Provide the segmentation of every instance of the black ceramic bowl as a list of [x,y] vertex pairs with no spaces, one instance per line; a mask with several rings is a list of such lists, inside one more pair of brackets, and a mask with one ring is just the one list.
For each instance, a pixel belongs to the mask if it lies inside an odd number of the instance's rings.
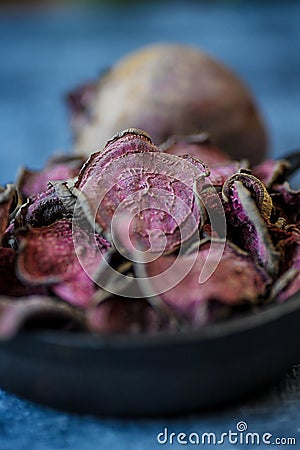
[[129,336],[109,336],[103,337],[79,333],[70,333],[55,331],[23,332],[15,338],[0,344],[0,387],[24,397],[57,408],[76,412],[109,415],[151,415],[190,412],[232,401],[254,392],[279,378],[291,365],[300,361],[300,292],[283,304],[273,304],[256,314],[250,314],[192,331],[178,334],[169,334]]

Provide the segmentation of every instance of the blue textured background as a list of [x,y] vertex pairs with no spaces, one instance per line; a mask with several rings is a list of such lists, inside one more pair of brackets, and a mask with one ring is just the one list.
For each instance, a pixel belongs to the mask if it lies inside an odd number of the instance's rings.
[[[254,4],[232,3],[203,4],[194,2],[170,2],[134,3],[130,6],[74,7],[60,7],[46,11],[19,13],[0,12],[0,183],[14,180],[19,165],[25,165],[35,168],[41,167],[55,149],[71,149],[71,135],[68,125],[68,117],[63,98],[70,88],[92,78],[126,53],[148,43],[162,41],[180,42],[201,47],[234,69],[250,86],[265,117],[272,141],[272,151],[275,156],[282,155],[286,151],[300,147],[300,4],[287,2]],[[269,432],[277,436],[296,436],[300,446],[300,368],[293,368],[279,386],[247,402],[228,409],[200,415],[170,419],[144,420],[118,420],[81,417],[60,413],[30,404],[0,391],[0,450],[17,449],[80,449],[145,450],[162,447],[155,443],[156,435],[167,425],[170,431],[197,432],[212,431],[220,433],[235,428],[236,421],[247,420],[250,431]],[[225,449],[250,448],[242,445],[222,445]],[[174,444],[170,448],[183,448]]]

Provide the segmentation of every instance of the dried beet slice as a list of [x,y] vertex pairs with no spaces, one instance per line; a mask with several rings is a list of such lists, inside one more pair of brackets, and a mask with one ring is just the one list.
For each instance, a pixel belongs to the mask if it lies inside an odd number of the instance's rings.
[[[149,294],[149,284],[155,293],[159,293],[161,299],[178,313],[188,319],[194,325],[206,324],[208,320],[210,304],[216,302],[230,306],[247,303],[256,303],[260,297],[265,296],[267,284],[271,281],[264,271],[257,267],[250,256],[227,243],[221,258],[219,251],[209,254],[211,244],[207,243],[200,246],[199,251],[176,258],[176,255],[161,256],[154,261],[146,264],[144,277],[140,286],[148,287],[147,292]],[[199,284],[199,277],[206,264],[214,264],[216,268],[210,277],[203,283]],[[190,271],[186,275],[186,267],[191,267]],[[222,246],[222,242],[213,244]],[[165,286],[174,286],[167,290]]]
[[[96,288],[93,281],[87,274],[96,271],[109,245],[104,239],[96,241],[94,236],[70,221],[60,220],[46,227],[34,228],[18,232],[17,236],[20,242],[20,251],[18,256],[17,267],[19,276],[23,281],[35,285],[45,284],[50,286],[53,292],[61,298],[75,305],[84,307],[88,305],[92,296],[95,292]],[[99,241],[101,246],[99,250]],[[74,244],[76,242],[76,250]]]
[[15,238],[15,234],[14,221],[12,220],[9,224],[5,231],[5,232],[2,237],[2,247],[6,248],[10,248],[15,250],[19,249],[18,248],[17,242]]
[[180,156],[180,158],[188,162],[195,166],[198,170],[198,174],[195,174],[195,180],[197,181],[201,180],[205,177],[209,177],[210,173],[210,170],[207,164],[200,159],[196,157],[187,154]]
[[229,156],[222,151],[215,145],[212,142],[208,134],[206,133],[200,133],[195,135],[183,136],[174,136],[170,137],[167,141],[159,146],[161,150],[169,154],[172,154],[178,156],[182,156],[186,154],[199,159],[205,162],[209,166],[226,163],[230,161]]
[[253,175],[255,176],[263,182],[267,189],[270,189],[274,184],[280,180],[289,169],[290,165],[287,160],[266,160],[258,165],[253,167]]
[[20,281],[16,274],[15,268],[16,266],[17,253],[11,248],[0,247],[0,295],[14,297],[20,297],[28,295],[37,294],[43,295],[47,294],[47,289],[42,286],[31,286]]
[[100,153],[96,159],[92,159],[92,167],[86,166],[86,174],[81,173],[75,186],[81,195],[78,195],[80,205],[93,225],[95,220],[102,230],[110,233],[112,221],[118,214],[122,215],[127,214],[133,219],[134,232],[144,239],[145,248],[151,245],[150,238],[151,233],[161,234],[163,238],[152,239],[152,251],[169,251],[191,236],[198,228],[200,217],[199,207],[194,197],[193,188],[196,180],[202,179],[209,174],[208,167],[200,161],[190,157],[182,158],[162,153],[156,149],[153,153],[151,144],[147,141],[145,147],[145,138],[138,135],[126,135],[113,140],[107,148],[113,145],[114,156],[117,152],[118,158],[112,157],[112,152],[104,150],[102,162]]
[[251,196],[254,200],[263,218],[270,219],[273,207],[272,199],[265,186],[260,180],[250,173],[245,173],[243,170],[235,174],[225,181],[223,187],[222,192],[222,196],[226,202],[231,193],[232,187],[235,182],[238,181],[246,187],[251,194]]
[[52,158],[47,164],[45,168],[39,171],[33,171],[26,169],[22,169],[17,182],[18,189],[24,198],[34,196],[46,190],[48,186],[49,181],[66,180],[77,176],[84,161],[81,157],[69,156],[68,155]]
[[40,227],[49,225],[58,220],[71,218],[76,201],[76,199],[73,195],[68,187],[67,182],[55,182],[57,183],[50,184],[46,191],[42,192],[37,195],[30,198],[27,201],[19,210],[15,219],[15,228],[17,229],[29,225],[35,227]]
[[285,221],[278,220],[276,223],[268,223],[268,230],[275,248],[280,255],[278,276],[280,277],[283,273],[289,269],[291,263],[297,240],[296,236],[299,231],[292,226],[288,225],[287,226]]
[[292,190],[288,182],[283,183],[285,184],[277,184],[273,186],[272,192],[272,200],[275,207],[278,211],[279,215],[287,220],[287,223],[299,225],[300,221],[300,190]]
[[70,179],[66,181],[60,181],[50,182],[48,186],[53,187],[53,188],[59,200],[63,205],[65,209],[66,212],[64,213],[65,217],[70,218],[68,217],[73,217],[73,214],[75,206],[77,201],[77,196],[73,195],[72,190],[74,186],[74,183],[75,179]]
[[[226,196],[222,195],[226,200],[224,205],[230,239],[237,245],[251,254],[256,260],[260,264],[273,276],[277,275],[279,268],[279,264],[280,254],[276,250],[271,239],[266,222],[263,218],[258,206],[252,197],[249,189],[238,179],[235,179],[230,182],[230,187],[226,185]],[[261,205],[263,204],[263,200],[261,200]]]
[[291,231],[288,237],[284,241],[286,247],[287,247],[284,255],[287,266],[288,263],[288,268],[279,278],[274,284],[273,288],[272,286],[271,298],[275,298],[279,301],[284,301],[300,290],[300,236],[299,229],[294,229],[296,230]]
[[59,282],[69,277],[73,270],[72,265],[76,257],[72,235],[72,223],[69,221],[58,221],[48,226],[17,231],[17,237],[20,244],[20,251],[18,257],[18,271],[22,279],[32,284],[39,284],[44,283],[51,284]]
[[18,197],[15,186],[10,184],[4,188],[0,187],[0,245],[2,240],[2,239],[6,229],[7,229],[9,222],[9,218],[10,214],[16,207],[18,203]]
[[159,314],[146,299],[133,299],[117,297],[110,297],[96,307],[91,307],[86,310],[86,318],[89,331],[103,334],[118,333],[134,334],[143,333],[155,333],[164,330],[172,330],[172,321],[166,321],[165,317]]
[[97,179],[101,174],[106,165],[122,156],[124,156],[136,153],[151,152],[158,152],[159,150],[152,142],[150,137],[148,134],[141,130],[130,128],[119,133],[112,137],[107,143],[103,150],[92,154],[82,168],[75,183],[75,187],[82,191],[87,183],[89,183],[89,189],[93,191],[94,186],[97,186]]
[[[169,161],[161,157],[157,158],[153,155],[136,156],[132,158],[126,158],[126,167],[124,171],[124,164],[121,158],[107,168],[106,176],[111,180],[116,180],[116,184],[106,193],[107,182],[105,177],[98,185],[100,195],[103,199],[99,206],[99,213],[96,220],[104,230],[109,230],[112,219],[117,210],[122,214],[126,213],[136,218],[134,226],[137,234],[145,239],[147,245],[150,233],[155,230],[159,230],[165,235],[167,240],[165,250],[168,251],[191,236],[197,228],[200,220],[200,211],[194,199],[193,186],[193,178],[190,174],[186,177],[187,171],[193,166],[182,161]],[[162,247],[157,237],[154,243],[153,251],[160,251]],[[173,165],[174,162],[176,173],[172,178]],[[180,173],[184,183],[177,178]],[[191,169],[196,175],[196,170]]]
[[78,331],[86,329],[84,315],[74,308],[72,308],[68,305],[58,301],[54,298],[48,297],[33,296],[17,298],[13,298],[0,296],[0,340],[10,339],[16,335],[20,331],[25,328],[43,329],[58,329],[68,331]]
[[241,170],[247,170],[247,166],[248,164],[244,161],[241,162],[237,161],[231,161],[224,163],[220,164],[216,164],[210,167],[210,174],[208,178],[207,177],[207,182],[214,186],[218,187],[222,187],[225,182]]
[[218,189],[211,185],[204,185],[199,194],[202,202],[205,208],[206,214],[207,219],[201,230],[204,237],[208,234],[208,235],[213,236],[220,238],[226,238],[226,234],[227,228],[226,218],[224,208],[222,202],[222,198],[221,193]]

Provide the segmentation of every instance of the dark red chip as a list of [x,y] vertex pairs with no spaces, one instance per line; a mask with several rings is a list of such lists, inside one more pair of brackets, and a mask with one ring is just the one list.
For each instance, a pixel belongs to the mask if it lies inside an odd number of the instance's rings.
[[172,323],[166,323],[165,317],[159,314],[150,304],[146,299],[135,299],[116,297],[111,297],[104,301],[96,307],[89,308],[86,312],[87,322],[87,326],[90,331],[104,334],[115,333],[137,334],[140,333],[154,333],[165,329],[170,329]]
[[52,158],[47,164],[45,168],[39,171],[32,171],[27,169],[23,169],[19,177],[18,183],[17,183],[19,191],[24,198],[34,196],[46,190],[50,181],[67,180],[77,176],[84,161],[81,157],[68,156],[64,156]]
[[101,252],[99,248],[99,240],[96,241],[94,236],[78,226],[67,220],[60,220],[46,227],[36,228],[18,232],[17,236],[19,240],[21,249],[18,256],[18,263],[17,267],[20,278],[25,282],[34,285],[49,285],[52,291],[62,299],[75,305],[84,307],[88,305],[92,296],[96,290],[94,282],[90,275],[96,272],[109,245],[105,240],[100,240]]
[[[227,244],[222,252],[223,243],[214,243],[214,249],[209,257],[210,242],[201,246],[199,252],[181,256],[176,261],[176,255],[162,256],[146,265],[145,274],[149,277],[148,281],[156,293],[171,307],[179,314],[187,318],[192,324],[203,324],[208,322],[210,303],[217,301],[222,304],[232,306],[245,303],[254,303],[265,294],[267,284],[271,281],[262,269],[257,267],[250,256]],[[208,268],[215,267],[210,276],[203,284],[199,282],[200,275],[205,268],[205,264]],[[187,267],[192,267],[187,274]],[[165,290],[167,286],[173,286],[169,289]]]
[[112,221],[119,215],[128,215],[133,221],[134,233],[140,238],[144,239],[146,247],[150,245],[151,235],[161,233],[164,237],[161,242],[155,238],[155,245],[151,247],[154,251],[170,251],[190,237],[197,230],[200,220],[200,211],[194,196],[194,186],[196,181],[203,178],[209,174],[207,166],[200,161],[192,158],[182,158],[162,153],[143,135],[131,132],[114,139],[107,146],[104,151],[91,157],[80,174],[75,187],[83,194],[81,208],[86,211],[87,216],[106,232],[111,233]]
[[0,187],[0,246],[4,234],[9,224],[9,218],[10,214],[14,209],[17,205],[17,194],[16,189],[14,185],[8,185],[4,188]]
[[36,294],[41,294],[39,295],[47,294],[47,288],[42,286],[32,286],[19,280],[16,274],[16,267],[17,253],[11,248],[6,248],[0,247],[0,295],[8,296],[13,297],[19,297]]

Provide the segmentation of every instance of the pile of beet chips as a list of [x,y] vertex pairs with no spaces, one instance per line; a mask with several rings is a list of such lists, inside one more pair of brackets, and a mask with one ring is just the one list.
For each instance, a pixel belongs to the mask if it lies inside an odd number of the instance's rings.
[[138,129],[128,129],[113,137],[102,150],[92,155],[85,163],[81,157],[66,155],[52,158],[43,170],[36,172],[23,169],[15,185],[11,184],[0,189],[0,337],[9,338],[24,328],[47,328],[98,333],[155,333],[161,331],[176,332],[222,321],[249,312],[254,313],[270,302],[283,302],[300,289],[300,236],[299,232],[300,192],[291,189],[286,179],[296,168],[298,161],[296,156],[281,160],[268,160],[251,168],[247,161],[234,161],[213,145],[205,133],[187,137],[175,136],[157,148],[147,134]]

